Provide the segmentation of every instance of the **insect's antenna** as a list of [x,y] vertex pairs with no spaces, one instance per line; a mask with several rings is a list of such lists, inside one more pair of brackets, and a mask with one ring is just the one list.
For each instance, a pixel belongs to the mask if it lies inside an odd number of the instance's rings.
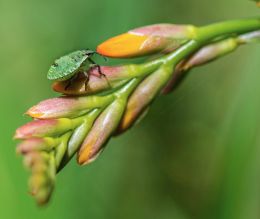
[[101,54],[95,51],[94,52],[94,53],[102,57],[103,57],[106,62],[108,61],[108,58],[105,56],[104,56]]

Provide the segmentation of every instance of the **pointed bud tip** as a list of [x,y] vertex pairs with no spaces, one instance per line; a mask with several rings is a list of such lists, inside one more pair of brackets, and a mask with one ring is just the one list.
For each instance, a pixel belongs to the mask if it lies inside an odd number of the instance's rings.
[[85,165],[89,163],[89,159],[91,154],[91,148],[93,147],[86,145],[84,145],[85,150],[81,149],[78,154],[77,161],[79,165]]
[[83,153],[79,153],[77,159],[77,163],[82,166],[85,165],[87,165],[91,163],[96,160],[96,159],[100,154],[102,151],[101,149],[97,154],[91,155],[89,150],[89,152],[84,151]]
[[100,44],[97,48],[97,52],[105,56],[117,58],[126,58],[135,56],[141,54],[139,54],[143,44],[147,39],[148,37],[144,35],[140,35],[132,33],[125,33],[112,38],[111,38]]
[[27,115],[33,118],[42,118],[44,114],[45,113],[40,112],[37,108],[38,107],[35,106],[31,107],[26,113],[25,111],[25,115]]
[[119,127],[118,130],[119,133],[124,130],[125,130],[130,127],[133,122],[134,118],[133,112],[130,110],[131,111],[126,111],[124,117],[122,119]]
[[77,162],[80,166],[87,165],[88,163],[88,161],[87,161],[81,157],[78,157]]
[[22,139],[23,138],[23,134],[21,132],[19,128],[15,131],[15,136],[14,134],[13,139]]

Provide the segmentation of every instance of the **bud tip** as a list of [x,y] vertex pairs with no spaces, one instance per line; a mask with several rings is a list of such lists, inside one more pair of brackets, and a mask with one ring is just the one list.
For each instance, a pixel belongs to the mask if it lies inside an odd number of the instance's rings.
[[131,33],[125,33],[112,38],[111,38],[100,44],[97,48],[97,52],[105,56],[122,58],[131,57],[137,55],[139,55],[139,53],[142,48],[143,43],[147,40],[148,37],[144,35],[140,35]]

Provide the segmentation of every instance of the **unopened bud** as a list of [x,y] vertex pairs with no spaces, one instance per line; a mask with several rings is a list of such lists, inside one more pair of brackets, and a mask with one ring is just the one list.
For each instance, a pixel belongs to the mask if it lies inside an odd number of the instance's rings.
[[120,98],[119,96],[119,98],[106,108],[96,120],[92,128],[88,134],[81,147],[78,154],[78,163],[81,165],[87,164],[95,160],[104,147],[104,146],[107,142],[118,126],[124,111],[126,103],[126,98]]
[[43,101],[29,109],[26,114],[30,115],[31,117],[41,119],[62,118],[66,117],[68,118],[72,118],[80,116],[85,114],[91,110],[97,108],[103,107],[113,101],[113,99],[112,95],[108,95],[106,96],[99,96],[77,97],[62,97],[54,98]]
[[50,138],[38,138],[34,137],[34,138],[27,139],[21,142],[17,147],[17,152],[23,154],[24,154],[35,151],[49,151],[53,149],[54,146],[55,148],[56,143],[54,139]]
[[72,120],[64,118],[60,118],[62,119],[56,119],[40,120],[36,120],[28,123],[21,127],[16,130],[15,139],[26,139],[34,137],[41,137],[50,136],[48,137],[58,136],[74,128],[75,125]]
[[240,35],[238,38],[239,43],[243,44],[244,43],[259,42],[260,42],[260,31],[254,31],[252,32]]
[[91,94],[95,93],[116,87],[122,85],[126,80],[130,78],[133,71],[135,69],[135,65],[126,65],[124,66],[118,66],[114,67],[106,66],[101,66],[100,69],[103,75],[101,75],[97,68],[93,68],[88,71],[88,78],[83,74],[79,74],[77,78],[73,79],[73,83],[68,87],[69,80],[65,81],[58,81],[54,83],[52,87],[54,91],[68,95],[76,95]]
[[170,77],[169,72],[170,71],[168,66],[162,66],[162,67],[152,74],[145,79],[136,89],[130,97],[128,101],[126,109],[120,124],[119,127],[118,131],[119,133],[124,131],[134,124],[147,108],[152,101],[160,91],[161,89],[165,84],[169,78]]
[[227,54],[228,53],[230,53],[236,49],[239,45],[239,44],[236,38],[230,38],[204,47],[197,52],[189,59],[188,60],[183,67],[183,69],[184,71],[196,66],[202,65],[221,57]]
[[193,39],[196,34],[196,27],[189,25],[160,24],[146,26],[131,30],[128,32],[109,39],[101,44],[97,47],[97,52],[105,56],[119,58],[124,58],[137,57],[157,53],[163,51],[167,51],[169,52],[174,50],[180,46],[188,40]]

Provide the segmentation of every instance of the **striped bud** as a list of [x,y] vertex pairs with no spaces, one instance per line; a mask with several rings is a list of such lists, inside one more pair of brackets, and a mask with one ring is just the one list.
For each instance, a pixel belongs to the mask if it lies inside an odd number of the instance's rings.
[[170,72],[169,68],[172,69],[172,66],[163,66],[160,68],[155,72],[149,76],[143,81],[141,83],[136,89],[130,97],[128,101],[126,109],[120,124],[119,126],[118,133],[120,133],[124,131],[134,124],[138,119],[144,113],[151,102],[154,99],[161,89],[165,84],[169,78],[169,72]]
[[[242,42],[242,37],[241,39],[237,38],[229,38],[209,45],[204,47],[199,50],[187,60],[183,60],[182,62],[178,64],[173,73],[172,77],[165,86],[162,91],[163,94],[167,94],[169,93],[178,86],[185,77],[190,69],[201,65],[206,64],[225,55],[234,51]],[[246,39],[246,35],[243,39],[243,44]],[[247,40],[249,40],[249,36],[247,36]]]
[[193,67],[205,64],[207,63],[223,56],[234,51],[239,45],[237,39],[235,38],[228,38],[230,39],[223,40],[219,42],[206,46],[198,51],[198,52],[189,59],[183,67],[183,70],[187,70]]
[[16,133],[14,137],[16,139],[26,139],[36,137],[41,137],[50,136],[48,137],[58,136],[74,128],[75,125],[72,120],[66,118],[63,118],[59,119],[39,120],[35,120],[24,125],[16,130]]
[[61,97],[49,99],[43,101],[29,109],[26,113],[27,114],[34,118],[42,119],[63,118],[63,117],[72,118],[80,116],[85,114],[91,110],[96,108],[100,108],[105,106],[111,102],[112,102],[114,98],[111,94],[106,96],[99,96],[77,97]]
[[114,67],[106,66],[101,66],[101,71],[105,76],[101,76],[97,68],[93,68],[88,71],[89,78],[87,79],[84,74],[79,74],[77,78],[74,79],[69,87],[67,86],[70,80],[59,82],[54,82],[52,87],[54,91],[68,95],[76,95],[91,94],[116,87],[122,85],[130,77],[132,73],[135,69],[135,65],[128,65],[124,66],[118,66]]
[[94,124],[92,128],[88,134],[81,147],[78,154],[78,162],[80,165],[84,165],[89,163],[95,160],[102,150],[107,142],[118,126],[119,123],[124,111],[126,103],[126,98],[120,98],[119,96],[119,98],[106,108],[97,119]]
[[164,51],[169,52],[174,50],[188,40],[193,39],[196,34],[196,27],[189,25],[160,24],[146,26],[131,30],[128,32],[109,39],[101,44],[97,47],[97,52],[105,56],[119,58],[126,58],[137,57],[156,53]]

